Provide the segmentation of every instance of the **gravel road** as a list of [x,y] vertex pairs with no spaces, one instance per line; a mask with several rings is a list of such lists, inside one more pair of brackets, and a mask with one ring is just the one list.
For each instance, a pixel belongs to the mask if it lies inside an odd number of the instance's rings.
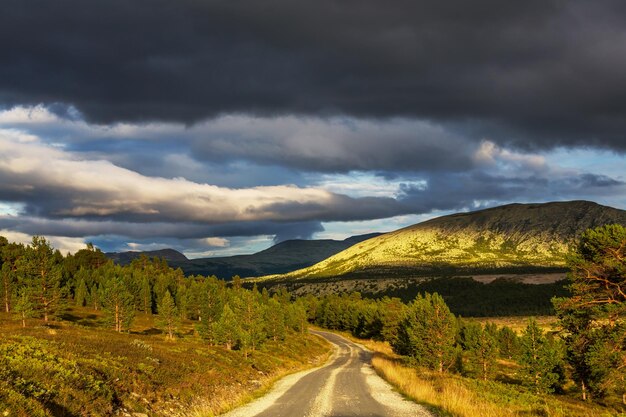
[[336,346],[335,353],[323,367],[294,374],[280,380],[267,395],[247,405],[227,413],[222,417],[355,417],[433,417],[425,408],[407,400],[393,390],[389,384],[376,375],[370,364],[371,353],[362,347],[336,334],[318,331],[312,332],[324,338]]

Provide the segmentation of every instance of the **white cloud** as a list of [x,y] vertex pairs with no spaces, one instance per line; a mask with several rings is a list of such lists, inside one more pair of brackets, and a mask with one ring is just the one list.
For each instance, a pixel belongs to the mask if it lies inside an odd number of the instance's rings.
[[[0,130],[0,198],[6,194],[38,206],[52,216],[61,217],[143,216],[148,220],[191,221],[210,223],[269,220],[276,221],[294,221],[346,215],[350,210],[350,198],[318,188],[305,188],[292,185],[263,186],[235,189],[189,181],[183,178],[170,179],[144,176],[134,171],[117,166],[106,160],[84,160],[79,155],[38,142],[23,142],[11,132]],[[382,201],[383,206],[388,205],[393,201]],[[384,210],[394,207],[379,207]]]
[[[86,241],[82,238],[74,238],[58,236],[43,236],[48,240],[54,248],[59,250],[62,254],[73,253],[86,247]],[[32,235],[5,229],[0,229],[0,236],[6,237],[9,242],[28,244],[32,243]]]

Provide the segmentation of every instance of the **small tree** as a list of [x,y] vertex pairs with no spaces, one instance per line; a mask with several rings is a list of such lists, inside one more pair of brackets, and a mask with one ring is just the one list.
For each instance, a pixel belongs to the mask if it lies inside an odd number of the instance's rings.
[[35,307],[32,301],[29,293],[27,288],[20,288],[15,296],[14,305],[14,313],[17,318],[22,321],[22,327],[26,327],[26,320],[35,316],[36,312]]
[[113,277],[108,279],[104,284],[100,292],[103,307],[107,313],[109,320],[117,332],[121,332],[130,327],[135,315],[135,309],[132,295],[129,293],[123,280],[118,274]]
[[464,325],[461,332],[463,347],[468,353],[471,361],[483,380],[487,380],[492,373],[493,369],[498,353],[496,331],[493,326],[487,325],[484,327],[479,323],[470,323]]
[[521,338],[521,352],[519,361],[522,366],[520,373],[523,384],[531,388],[537,393],[549,393],[554,391],[561,379],[559,372],[560,365],[562,361],[562,353],[554,341],[546,338],[534,319],[530,319],[528,324]]
[[86,303],[87,298],[88,294],[88,290],[86,285],[84,279],[81,278],[76,288],[75,293],[74,299],[75,303],[76,306],[83,307]]
[[240,337],[241,329],[237,318],[228,304],[226,304],[219,320],[213,323],[213,333],[214,339],[217,344],[222,344],[228,350],[233,349],[238,342]]
[[519,338],[515,332],[508,326],[504,326],[499,329],[497,335],[498,345],[499,351],[501,356],[508,359],[512,359],[519,354]]
[[174,333],[177,331],[180,324],[180,320],[178,310],[170,293],[167,290],[158,305],[158,320],[157,322],[158,326],[166,332],[170,340],[174,339]]
[[455,340],[457,332],[456,318],[450,311],[442,297],[436,293],[432,295],[427,293],[423,296],[419,295],[408,307],[404,318],[400,324],[396,341],[392,345],[395,352],[412,357],[417,363],[442,372],[453,363],[455,358]]
[[267,332],[269,336],[273,341],[284,340],[286,328],[285,323],[285,313],[282,304],[275,298],[271,298],[268,302],[264,313]]

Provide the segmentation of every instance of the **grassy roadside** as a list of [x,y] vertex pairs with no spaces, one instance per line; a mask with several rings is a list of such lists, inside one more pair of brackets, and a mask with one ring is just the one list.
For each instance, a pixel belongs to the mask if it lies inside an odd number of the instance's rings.
[[[377,373],[396,388],[400,393],[413,400],[428,407],[440,416],[471,417],[598,417],[626,416],[613,410],[594,404],[580,401],[568,395],[539,395],[529,392],[518,386],[495,381],[484,381],[451,374],[441,374],[408,366],[402,358],[393,353],[388,343],[357,339],[346,333],[341,334],[373,351],[372,365]],[[502,374],[510,372],[511,364],[501,360],[500,366]]]
[[45,327],[33,319],[30,327],[23,329],[6,314],[0,314],[0,415],[21,417],[56,416],[110,416],[114,415],[155,416],[209,416],[218,414],[252,399],[268,390],[273,383],[282,376],[323,363],[327,357],[330,346],[315,336],[290,334],[283,342],[269,342],[246,358],[239,352],[209,346],[194,335],[192,322],[184,323],[178,339],[173,342],[165,340],[161,332],[154,328],[153,317],[147,316],[139,317],[130,333],[118,333],[101,327],[102,316],[87,309],[71,309],[62,320]]

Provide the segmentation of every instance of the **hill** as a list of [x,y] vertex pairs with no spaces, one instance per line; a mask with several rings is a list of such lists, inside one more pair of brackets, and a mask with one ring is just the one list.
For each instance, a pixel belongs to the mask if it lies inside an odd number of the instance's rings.
[[188,275],[200,275],[209,276],[214,275],[223,279],[229,279],[235,275],[246,277],[256,277],[269,274],[279,274],[310,266],[360,242],[379,235],[378,233],[369,234],[350,237],[344,240],[288,240],[277,244],[265,250],[249,255],[239,255],[227,257],[203,258],[181,261],[170,262],[171,266],[181,268]]
[[366,240],[312,266],[286,274],[264,277],[265,280],[290,281],[301,279],[314,280],[326,278],[349,277],[437,276],[443,275],[496,272],[526,272],[547,269],[557,270],[565,267],[565,257],[571,245],[581,233],[587,229],[610,223],[626,224],[626,211],[604,206],[588,201],[571,201],[540,204],[513,204],[472,212],[444,216]]
[[175,268],[180,267],[186,275],[216,276],[223,279],[229,279],[236,275],[244,277],[255,277],[270,274],[280,274],[307,267],[325,259],[355,244],[380,235],[377,233],[353,236],[343,240],[333,240],[329,239],[317,240],[287,240],[262,251],[252,254],[223,257],[188,259],[185,255],[173,249],[166,249],[154,251],[140,252],[135,251],[104,254],[118,264],[126,265],[143,254],[149,257],[158,257],[166,259],[169,265]]
[[162,258],[168,261],[168,263],[176,263],[188,261],[188,258],[183,254],[173,249],[166,249],[151,251],[138,251],[116,252],[109,252],[104,255],[116,263],[122,265],[129,265],[133,260],[138,258],[143,255],[147,256],[151,258],[155,257]]

